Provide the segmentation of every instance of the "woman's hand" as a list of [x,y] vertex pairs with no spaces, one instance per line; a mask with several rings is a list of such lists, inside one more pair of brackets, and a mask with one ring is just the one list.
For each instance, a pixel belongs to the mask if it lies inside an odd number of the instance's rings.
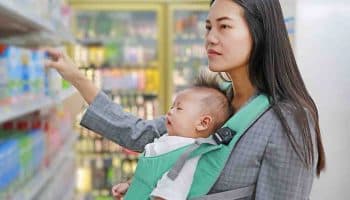
[[123,196],[124,196],[128,189],[130,185],[129,182],[123,182],[125,183],[120,183],[112,187],[112,193],[113,197],[117,200],[121,200]]
[[48,48],[44,49],[48,54],[51,59],[45,61],[45,66],[48,67],[56,69],[61,75],[63,78],[71,83],[77,79],[79,77],[84,75],[79,71],[79,70],[72,60],[63,52],[57,49],[51,48]]
[[99,91],[99,89],[88,79],[82,74],[72,60],[63,52],[59,50],[51,48],[46,48],[45,51],[47,52],[51,59],[46,61],[45,64],[46,67],[54,68],[55,69],[60,73],[63,78],[69,82],[77,89],[88,104],[91,104],[97,95]]

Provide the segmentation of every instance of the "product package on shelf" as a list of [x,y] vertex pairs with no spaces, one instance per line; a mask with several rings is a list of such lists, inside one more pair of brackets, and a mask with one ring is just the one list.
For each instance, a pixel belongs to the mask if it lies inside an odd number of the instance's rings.
[[4,141],[0,141],[0,163],[2,163],[2,166],[0,172],[0,197],[1,199],[5,199],[6,195],[6,191],[11,185],[13,188],[13,183],[19,175],[20,173],[20,157],[19,146],[17,141],[13,139],[12,139]]
[[51,108],[43,115],[44,121],[44,128],[46,135],[46,144],[50,144],[47,148],[47,154],[45,161],[47,165],[49,165],[57,152],[62,146],[72,133],[73,134],[72,126],[72,122],[73,122],[69,113],[69,111],[55,108]]
[[2,81],[2,85],[7,88],[7,91],[5,91],[5,95],[2,99],[8,98],[9,102],[15,102],[17,97],[22,93],[21,79],[22,77],[22,68],[20,62],[20,56],[19,49],[14,47],[5,47],[0,56],[2,66],[4,75],[2,76],[6,78]]
[[8,74],[8,70],[7,57],[5,54],[6,46],[0,44],[0,105],[5,103],[3,101],[9,97]]

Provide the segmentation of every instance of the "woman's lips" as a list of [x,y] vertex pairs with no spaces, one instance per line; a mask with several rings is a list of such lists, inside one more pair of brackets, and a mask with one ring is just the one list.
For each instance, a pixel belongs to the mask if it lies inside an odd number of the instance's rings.
[[212,49],[208,49],[207,52],[208,56],[215,56],[222,55],[222,54]]

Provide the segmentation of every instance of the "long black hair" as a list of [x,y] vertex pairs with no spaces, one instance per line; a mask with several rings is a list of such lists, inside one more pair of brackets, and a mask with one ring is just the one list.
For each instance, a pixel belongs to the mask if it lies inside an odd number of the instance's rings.
[[[232,0],[244,9],[244,16],[248,24],[253,42],[249,63],[249,78],[253,85],[260,91],[269,95],[274,111],[280,119],[293,148],[298,156],[307,168],[311,168],[314,163],[314,154],[312,138],[310,128],[315,129],[318,153],[317,164],[317,175],[319,176],[321,171],[325,168],[325,155],[320,133],[318,112],[315,104],[308,92],[303,81],[296,62],[288,36],[281,7],[278,0]],[[282,102],[286,101],[292,104],[295,120],[301,131],[302,144],[298,143],[292,132],[282,111]],[[313,127],[309,127],[308,112],[310,114]],[[211,6],[215,0],[211,0]]]

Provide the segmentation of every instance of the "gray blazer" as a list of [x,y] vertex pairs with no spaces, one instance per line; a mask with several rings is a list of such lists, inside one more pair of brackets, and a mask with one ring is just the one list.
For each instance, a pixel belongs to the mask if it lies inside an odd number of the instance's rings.
[[[226,165],[219,178],[209,193],[216,193],[245,187],[254,185],[255,189],[252,196],[244,199],[267,200],[300,200],[309,199],[311,188],[316,172],[316,165],[311,169],[305,168],[291,146],[280,121],[272,109],[270,109],[243,135],[232,152],[230,157]],[[159,137],[166,132],[164,116],[151,120],[143,120],[123,111],[120,105],[113,103],[104,93],[100,92],[94,101],[86,111],[81,121],[81,125],[96,132],[109,139],[127,148],[137,151],[142,152],[146,144],[153,142],[154,138]],[[297,139],[301,139],[300,132],[291,116],[288,112],[284,112],[290,126]],[[315,158],[317,158],[317,150],[314,146]],[[313,132],[313,145],[314,143],[315,133]]]

